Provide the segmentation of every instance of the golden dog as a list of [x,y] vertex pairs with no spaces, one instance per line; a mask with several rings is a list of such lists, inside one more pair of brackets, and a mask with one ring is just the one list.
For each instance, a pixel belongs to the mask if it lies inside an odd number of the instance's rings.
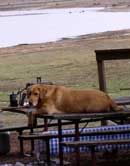
[[116,105],[116,103],[105,93],[99,90],[74,90],[63,86],[49,85],[35,84],[37,85],[33,85],[27,89],[27,96],[29,104],[36,107],[36,111],[32,113],[34,118],[35,115],[46,113],[48,114],[61,113],[94,113],[101,112],[118,111],[122,110],[122,108]]

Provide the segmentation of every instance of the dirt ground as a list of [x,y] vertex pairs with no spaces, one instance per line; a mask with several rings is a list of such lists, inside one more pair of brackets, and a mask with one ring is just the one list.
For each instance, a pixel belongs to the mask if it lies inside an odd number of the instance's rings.
[[[53,49],[57,50],[60,48],[66,48],[71,46],[69,45],[76,47],[80,45],[85,45],[89,44],[89,46],[91,46],[90,42],[93,43],[93,41],[98,43],[99,41],[103,41],[109,39],[110,43],[113,40],[118,41],[118,45],[117,48],[124,47],[125,47],[129,48],[130,40],[130,30],[121,30],[123,31],[113,32],[109,32],[98,34],[88,35],[80,37],[76,39],[68,39],[53,43],[40,44],[24,45],[20,45],[15,47],[5,48],[1,48],[0,51],[0,56],[5,56],[22,52],[22,53],[39,52],[47,50],[53,50]],[[18,9],[16,10],[27,9],[36,9],[51,8],[72,7],[88,7],[103,6],[108,7],[104,10],[111,11],[130,11],[130,0],[65,0],[47,0],[49,1],[41,0],[10,0],[0,0],[0,10],[13,10]],[[129,165],[130,161],[130,152],[129,152],[124,151],[119,154],[119,156],[114,156],[110,154],[106,154],[103,158],[101,154],[101,156],[99,154],[99,159],[102,158],[100,159],[102,160],[98,160],[98,165],[102,166],[106,165],[107,166],[116,166]],[[21,161],[28,162],[35,159],[35,158],[29,159],[31,158],[25,157],[27,158],[22,158],[18,155],[19,149],[19,143],[17,139],[17,134],[15,133],[11,135],[11,152],[7,155],[3,155],[5,156],[0,155],[0,164],[5,163],[16,163],[17,161]],[[27,143],[25,144],[26,148],[26,152],[30,151],[30,145],[31,144]],[[122,41],[126,41],[123,45]],[[88,162],[90,163],[90,159]]]

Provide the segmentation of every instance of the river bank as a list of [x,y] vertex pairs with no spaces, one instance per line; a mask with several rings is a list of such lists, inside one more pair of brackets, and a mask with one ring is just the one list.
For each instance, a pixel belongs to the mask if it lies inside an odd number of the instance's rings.
[[128,0],[94,0],[60,0],[36,0],[38,1],[32,0],[4,0],[6,1],[0,0],[0,10],[13,10],[30,9],[39,9],[56,8],[63,8],[80,7],[104,7],[108,8],[109,11],[110,9],[116,11],[118,10],[122,11],[126,11],[130,10],[130,1]]

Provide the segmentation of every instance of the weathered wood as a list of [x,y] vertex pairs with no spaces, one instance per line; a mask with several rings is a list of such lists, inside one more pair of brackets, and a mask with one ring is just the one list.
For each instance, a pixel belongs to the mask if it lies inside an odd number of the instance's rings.
[[[120,134],[130,133],[130,129],[125,130],[123,129],[121,130],[107,130],[103,131],[105,130],[101,131],[92,131],[79,133],[79,136],[90,136],[105,135]],[[32,140],[39,139],[45,139],[58,138],[58,134],[50,133],[47,132],[43,133],[38,133],[23,135],[18,136],[19,139],[27,140],[31,140],[32,138]],[[75,137],[75,134],[73,133],[68,134],[70,133],[66,134],[62,134],[62,137]]]
[[40,133],[42,134],[36,133],[38,134],[34,133],[36,134],[32,134],[22,135],[18,136],[19,139],[26,140],[30,140],[41,139],[45,139],[58,138],[58,134],[44,133],[45,134]]
[[103,61],[99,61],[98,59],[97,64],[98,73],[99,83],[99,89],[105,92],[107,92],[106,86],[106,82],[105,73],[104,62]]
[[[105,92],[107,92],[106,80],[105,76],[105,72],[104,61],[107,60],[117,60],[126,59],[130,59],[130,49],[112,49],[110,50],[95,50],[97,63],[98,71],[99,85],[99,89]],[[102,125],[106,125],[107,123],[104,121],[102,121]]]
[[100,145],[113,144],[117,145],[118,144],[125,144],[130,143],[130,139],[118,139],[120,140],[117,139],[115,140],[106,140],[92,141],[79,141],[67,142],[63,142],[61,143],[63,146],[74,147],[89,146],[88,147]]
[[105,74],[104,61],[107,60],[119,60],[126,59],[130,59],[130,49],[113,49],[109,50],[95,50],[97,63],[98,69],[99,82],[99,86],[100,90],[106,91],[106,85]]
[[113,49],[109,50],[95,50],[96,56],[96,60],[98,61],[102,60],[100,61],[105,60],[115,60],[126,59],[130,59],[130,49]]
[[130,105],[130,97],[128,96],[122,96],[124,97],[119,97],[115,99],[112,99],[116,101],[115,102],[119,105]]
[[94,119],[96,120],[100,120],[100,119],[104,120],[115,119],[126,118],[130,117],[130,113],[130,109],[128,109],[129,111],[123,111],[115,112],[111,112],[95,113],[80,113],[64,114],[58,114],[50,115],[44,114],[40,115],[44,117],[42,118],[47,117],[49,119],[54,119],[69,120],[77,120],[86,119],[86,121],[93,121]]
[[5,112],[6,111],[17,113],[26,114],[27,113],[27,109],[29,109],[29,107],[2,107],[1,109],[0,107],[1,111]]
[[[10,127],[0,128],[0,132],[4,132],[11,131],[9,132],[14,131],[26,130],[30,130],[31,128],[27,126],[18,126],[14,127]],[[43,125],[38,125],[35,127],[32,128],[43,128],[45,126]]]

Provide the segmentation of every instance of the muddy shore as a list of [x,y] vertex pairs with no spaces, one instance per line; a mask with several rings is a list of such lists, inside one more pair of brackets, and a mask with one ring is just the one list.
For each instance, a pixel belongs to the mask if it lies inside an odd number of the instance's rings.
[[73,7],[96,7],[103,6],[109,8],[111,8],[113,10],[130,10],[130,1],[128,0],[94,0],[60,0],[26,0],[4,0],[6,1],[0,0],[0,10],[13,10],[20,9],[18,10],[25,9],[37,9],[54,8],[61,8],[66,7],[64,8]]

